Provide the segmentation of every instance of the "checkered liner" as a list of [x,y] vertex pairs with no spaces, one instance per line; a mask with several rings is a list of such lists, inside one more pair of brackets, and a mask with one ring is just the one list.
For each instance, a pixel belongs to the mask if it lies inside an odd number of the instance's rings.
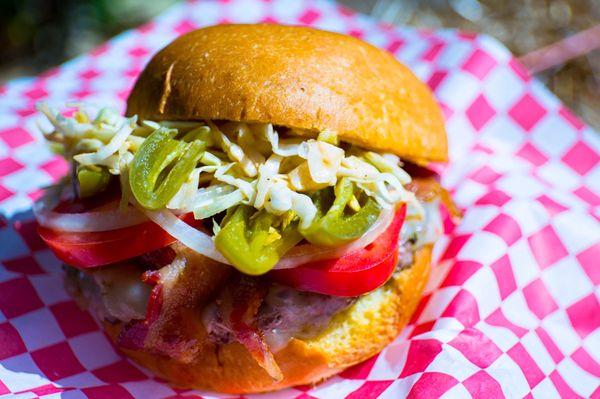
[[464,221],[454,229],[451,225],[436,248],[438,265],[434,267],[426,292],[409,327],[383,353],[315,387],[298,387],[260,397],[277,398],[445,398],[600,397],[600,136],[582,123],[537,81],[532,80],[504,47],[489,37],[452,31],[416,31],[383,25],[327,1],[231,0],[191,2],[175,6],[150,23],[121,35],[97,49],[39,77],[15,80],[0,89],[0,208],[4,216],[0,224],[0,394],[21,398],[45,397],[94,398],[211,397],[215,394],[175,390],[123,358],[110,344],[89,314],[78,309],[62,289],[58,263],[37,236],[29,208],[41,189],[66,172],[65,163],[46,150],[36,127],[35,101],[44,100],[58,106],[71,99],[112,104],[122,109],[129,89],[151,54],[177,36],[199,26],[230,22],[275,22],[310,25],[355,35],[386,49],[410,66],[434,90],[446,114],[452,162],[443,170],[443,184],[453,190],[455,200],[465,211]]

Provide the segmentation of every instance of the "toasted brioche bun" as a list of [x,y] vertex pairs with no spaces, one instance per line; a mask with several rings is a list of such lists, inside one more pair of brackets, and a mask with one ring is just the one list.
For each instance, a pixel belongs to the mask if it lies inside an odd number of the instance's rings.
[[353,37],[302,27],[263,24],[259,25],[222,25],[196,30],[178,38],[154,56],[139,77],[127,101],[127,114],[151,120],[223,120],[266,123],[305,130],[296,132],[303,135],[325,130],[336,131],[341,140],[366,148],[394,153],[403,158],[421,163],[447,160],[447,143],[442,114],[429,89],[407,68],[388,53]]
[[[378,353],[396,337],[409,320],[419,300],[428,277],[431,259],[431,246],[426,246],[417,252],[412,266],[399,272],[384,286],[362,297],[350,308],[334,316],[330,324],[319,336],[307,340],[293,339],[282,349],[274,354],[284,377],[282,381],[274,381],[253,359],[245,347],[238,343],[216,346],[208,340],[198,309],[188,309],[189,313],[180,319],[184,326],[177,325],[177,331],[185,331],[195,338],[197,355],[191,362],[183,363],[171,358],[142,351],[123,350],[130,358],[176,386],[239,394],[269,391],[292,386],[316,383],[337,373]],[[122,325],[105,323],[106,330],[113,340],[117,339]]]

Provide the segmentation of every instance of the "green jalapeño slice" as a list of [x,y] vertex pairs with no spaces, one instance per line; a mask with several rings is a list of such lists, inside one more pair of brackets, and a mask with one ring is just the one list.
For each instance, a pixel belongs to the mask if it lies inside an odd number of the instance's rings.
[[353,212],[347,208],[354,197],[354,184],[346,178],[342,178],[337,183],[334,191],[325,189],[317,192],[312,196],[318,211],[317,216],[308,228],[300,230],[305,239],[314,244],[326,246],[339,246],[360,238],[379,217],[381,208],[370,196],[358,211]]
[[164,207],[186,181],[202,155],[207,144],[200,140],[194,140],[189,143],[175,139],[178,130],[159,128],[146,138],[134,157],[129,174],[131,189],[136,200],[144,207],[148,209],[159,209]]

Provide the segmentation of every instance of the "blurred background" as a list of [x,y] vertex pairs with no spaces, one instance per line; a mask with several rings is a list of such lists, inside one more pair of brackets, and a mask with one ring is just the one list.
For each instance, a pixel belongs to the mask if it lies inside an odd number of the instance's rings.
[[[0,83],[18,76],[36,74],[91,49],[117,33],[147,21],[177,0],[0,0]],[[579,32],[592,28],[600,23],[600,0],[390,0],[341,0],[340,3],[390,23],[429,28],[450,27],[492,35],[507,45],[516,56],[523,56]],[[550,67],[537,74],[562,100],[596,129],[600,131],[600,50],[596,50]],[[600,41],[600,31],[596,30],[592,36],[588,35],[587,41]]]

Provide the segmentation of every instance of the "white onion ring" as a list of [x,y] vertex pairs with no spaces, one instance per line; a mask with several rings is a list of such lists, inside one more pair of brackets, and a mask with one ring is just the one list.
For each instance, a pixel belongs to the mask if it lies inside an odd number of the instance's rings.
[[33,207],[34,214],[38,222],[41,226],[57,230],[72,232],[97,232],[108,231],[128,227],[139,224],[147,220],[146,216],[136,209],[131,208],[126,212],[119,211],[116,205],[110,210],[100,210],[78,213],[65,213],[55,212],[49,209],[46,203],[42,200],[35,203]]
[[[334,248],[318,246],[311,244],[302,245],[294,248],[278,262],[274,269],[292,268],[315,260],[328,259],[340,257],[346,253],[369,245],[387,229],[393,220],[394,209],[384,209],[376,221],[361,238],[341,247]],[[191,249],[207,257],[228,265],[232,265],[216,248],[211,237],[207,234],[190,226],[175,216],[172,212],[164,210],[160,211],[143,211],[155,223],[159,225],[172,236]]]
[[143,210],[147,217],[157,224],[173,237],[189,248],[207,257],[222,263],[230,265],[223,255],[217,250],[211,237],[203,231],[198,230],[181,220],[170,211],[164,210],[155,211]]
[[386,230],[392,222],[394,215],[394,209],[383,209],[380,215],[376,221],[362,237],[346,245],[339,247],[327,247],[310,244],[300,245],[293,248],[277,263],[274,269],[287,269],[318,260],[338,258],[349,252],[365,247],[370,244]]

